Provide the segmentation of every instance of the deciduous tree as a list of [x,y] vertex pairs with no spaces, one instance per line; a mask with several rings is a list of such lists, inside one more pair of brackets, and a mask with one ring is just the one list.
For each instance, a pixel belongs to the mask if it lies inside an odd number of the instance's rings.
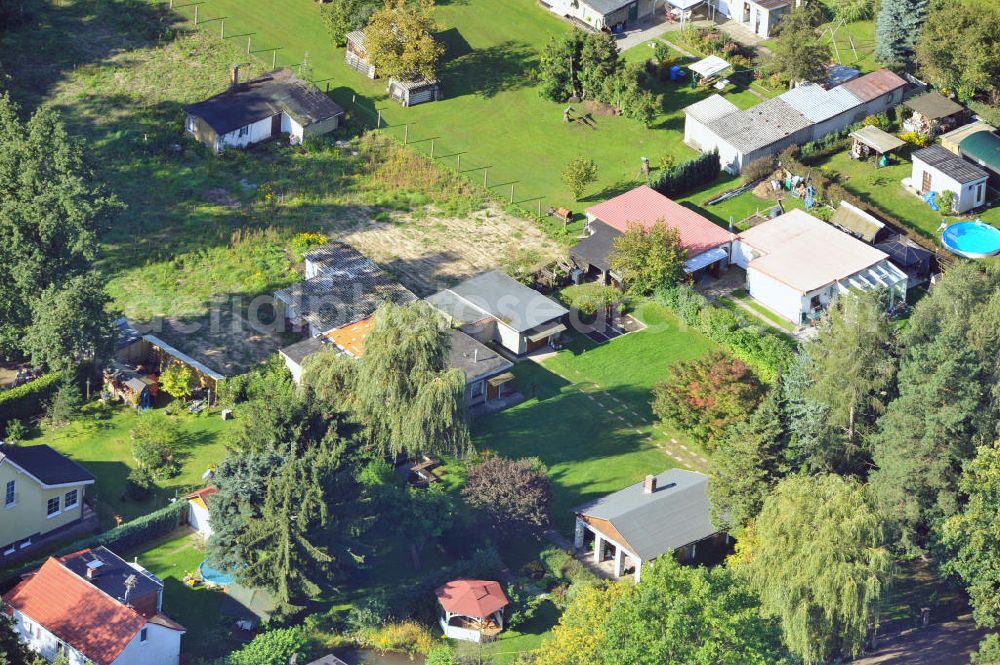
[[996,105],[1000,83],[1000,58],[995,56],[1000,50],[1000,7],[982,3],[971,3],[958,0],[936,0],[931,3],[927,17],[915,46],[915,58],[923,76],[939,87],[955,89],[962,99],[968,99],[978,94],[986,95]]
[[420,78],[433,79],[436,75],[439,62],[446,48],[432,36],[437,27],[433,17],[433,0],[386,0],[385,6],[372,14],[365,30],[365,50],[371,63],[382,77],[409,80]]
[[629,224],[625,233],[615,239],[610,258],[611,269],[622,277],[626,291],[630,294],[640,296],[651,294],[657,289],[670,287],[679,283],[683,275],[683,266],[688,254],[681,245],[679,231],[674,228],[668,228],[662,220],[647,228],[637,223]]
[[820,37],[816,27],[823,21],[820,3],[810,2],[794,8],[790,13],[782,18],[772,49],[773,57],[771,64],[772,70],[791,86],[803,81],[821,81],[826,79],[826,68],[831,58],[831,49],[829,43]]
[[562,181],[572,192],[576,200],[579,201],[587,187],[596,181],[598,171],[596,162],[592,159],[580,157],[570,160],[562,173]]
[[130,432],[132,443],[132,453],[138,467],[157,480],[163,480],[176,476],[180,471],[180,464],[177,457],[182,438],[180,428],[176,421],[160,412],[149,412],[141,415]]
[[670,377],[654,387],[653,412],[667,423],[680,428],[704,445],[714,448],[728,427],[747,416],[757,405],[763,396],[763,390],[759,382],[745,364],[720,351],[713,351],[698,359],[674,363],[670,369]]
[[332,0],[321,6],[320,11],[323,21],[327,28],[334,45],[339,47],[346,44],[346,37],[349,32],[362,29],[367,25],[369,20],[382,4],[379,0]]
[[67,370],[81,361],[94,358],[103,359],[109,357],[114,341],[114,328],[112,316],[108,312],[109,298],[104,289],[102,278],[95,272],[88,272],[70,278],[61,285],[51,285],[39,294],[31,303],[32,323],[24,333],[21,344],[23,351],[30,356],[34,364],[56,370]]
[[548,526],[551,495],[551,484],[544,466],[536,457],[514,460],[499,457],[489,457],[479,463],[471,465],[468,469],[466,484],[461,493],[468,505],[487,516],[494,529],[505,534],[516,534],[526,531],[538,534]]
[[794,476],[782,480],[764,502],[762,510],[742,542],[742,551],[732,559],[732,565],[760,595],[763,611],[780,620],[785,644],[807,664],[827,662],[830,658],[858,656],[865,642],[870,625],[877,620],[879,605],[892,574],[893,560],[886,546],[882,521],[862,485],[853,479],[828,474],[816,476]]
[[194,376],[193,371],[189,366],[178,362],[173,362],[160,374],[159,381],[164,392],[177,399],[186,399],[192,394],[193,388],[193,380]]
[[558,622],[553,628],[551,637],[542,643],[536,655],[535,665],[578,665],[582,663],[600,663],[597,659],[598,650],[605,640],[604,625],[615,605],[624,597],[634,591],[630,583],[615,583],[583,584],[577,589]]

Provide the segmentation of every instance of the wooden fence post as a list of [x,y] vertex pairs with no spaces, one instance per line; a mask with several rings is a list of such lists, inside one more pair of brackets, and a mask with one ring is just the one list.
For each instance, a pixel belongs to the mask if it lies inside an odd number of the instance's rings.
[[377,129],[379,129],[381,124],[381,110],[377,110]]
[[220,23],[220,39],[225,39],[224,22],[224,18]]
[[461,154],[457,154],[457,165],[456,170],[457,172],[461,172]]
[[515,186],[512,182],[511,186],[510,203],[511,204],[513,204],[514,200],[514,194]]
[[197,26],[199,22],[199,5],[195,4],[194,17],[194,24]]
[[435,139],[431,138],[431,144],[430,157],[432,161],[434,160],[435,152]]
[[485,167],[484,172],[484,188],[488,188],[488,173],[489,167]]
[[251,44],[252,36],[248,35],[248,39],[247,52],[249,55],[251,52]]
[[538,212],[537,213],[537,218],[540,220],[542,218],[541,209],[541,200],[539,199],[537,203],[537,208]]
[[[272,51],[272,70],[276,68],[276,49]],[[248,48],[249,50],[249,45]]]
[[408,124],[405,124],[404,129],[404,145],[408,144]]

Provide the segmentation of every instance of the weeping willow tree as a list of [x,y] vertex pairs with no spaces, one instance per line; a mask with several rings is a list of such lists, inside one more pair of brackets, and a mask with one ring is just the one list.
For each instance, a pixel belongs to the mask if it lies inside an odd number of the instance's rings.
[[320,354],[308,364],[303,380],[304,385],[322,400],[333,400],[335,408],[349,408],[365,428],[369,441],[384,454],[463,453],[470,443],[464,410],[465,376],[463,371],[449,368],[449,336],[441,321],[427,304],[421,302],[403,306],[385,304],[377,311],[375,325],[366,338],[364,355],[353,366],[328,354]]
[[745,533],[731,562],[761,597],[762,611],[780,620],[785,644],[807,664],[820,663],[839,656],[854,657],[860,653],[871,625],[877,624],[880,603],[893,571],[893,559],[885,545],[883,524],[863,486],[853,479],[828,474],[816,476],[795,476],[781,481],[767,499],[756,521]]

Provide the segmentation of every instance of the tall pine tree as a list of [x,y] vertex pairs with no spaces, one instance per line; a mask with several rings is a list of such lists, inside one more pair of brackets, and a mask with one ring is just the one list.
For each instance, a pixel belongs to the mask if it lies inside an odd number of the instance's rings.
[[888,67],[900,67],[909,62],[914,53],[915,46],[920,30],[927,15],[928,0],[881,0],[876,22],[876,35],[875,57],[878,62]]

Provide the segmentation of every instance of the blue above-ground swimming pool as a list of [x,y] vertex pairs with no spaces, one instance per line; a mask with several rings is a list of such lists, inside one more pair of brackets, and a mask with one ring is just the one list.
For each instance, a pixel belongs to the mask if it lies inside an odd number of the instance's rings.
[[1000,230],[981,221],[977,220],[952,224],[945,229],[942,235],[942,241],[945,247],[954,253],[967,258],[985,258],[1000,254]]
[[231,574],[219,571],[207,565],[206,561],[202,561],[199,565],[199,572],[203,581],[207,584],[222,586],[230,586],[233,582],[233,578]]

